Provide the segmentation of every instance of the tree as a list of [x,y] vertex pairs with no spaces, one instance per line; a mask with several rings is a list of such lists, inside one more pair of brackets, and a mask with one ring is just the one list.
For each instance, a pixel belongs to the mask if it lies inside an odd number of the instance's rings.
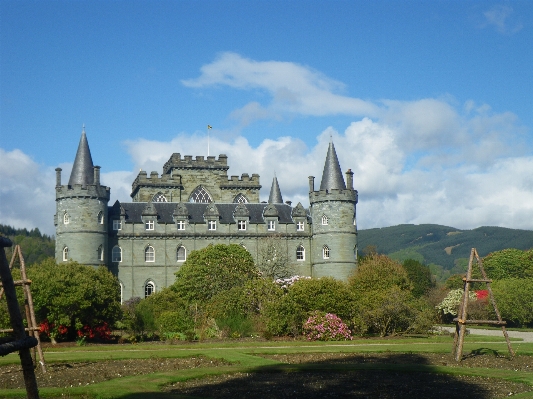
[[494,281],[491,285],[496,301],[499,310],[503,318],[517,325],[526,326],[526,325],[533,326],[533,279],[524,279],[512,278],[502,280]]
[[182,266],[175,274],[177,279],[171,288],[187,301],[204,303],[217,294],[236,286],[243,286],[246,281],[259,278],[259,273],[249,252],[239,245],[233,244],[227,245],[219,244],[209,246],[203,249],[191,252]]
[[49,325],[54,325],[55,332],[61,325],[68,330],[68,337],[71,339],[75,337],[76,332],[84,326],[94,326],[104,323],[112,325],[118,320],[121,312],[119,282],[105,267],[94,268],[73,262],[68,262],[57,264],[52,258],[28,268],[28,276],[32,281],[31,289],[38,321],[48,320]]
[[286,246],[286,241],[282,241],[279,235],[274,235],[261,239],[258,244],[258,252],[257,267],[263,276],[273,280],[277,279],[290,277],[293,273],[293,269],[290,264]]
[[523,251],[516,249],[506,249],[491,253],[483,259],[483,265],[488,277],[494,280],[498,280],[510,278],[533,278],[533,249]]
[[413,285],[412,293],[415,298],[421,297],[422,295],[426,294],[429,290],[435,286],[435,284],[433,280],[429,268],[418,261],[412,259],[408,259],[403,262],[403,267],[407,272],[409,279]]

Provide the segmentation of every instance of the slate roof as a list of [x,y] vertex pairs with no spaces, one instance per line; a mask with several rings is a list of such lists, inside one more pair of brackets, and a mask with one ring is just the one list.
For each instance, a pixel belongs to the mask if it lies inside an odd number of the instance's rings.
[[[261,224],[265,223],[263,216],[264,209],[269,205],[276,207],[279,217],[279,223],[286,224],[294,224],[291,214],[292,207],[286,204],[247,203],[245,205],[249,212],[249,222],[252,224]],[[110,207],[110,215],[119,216],[120,205],[125,210],[125,223],[142,223],[142,215],[143,211],[146,207],[147,203],[143,202],[121,203],[117,201],[113,207]],[[153,205],[157,212],[158,222],[163,223],[174,223],[173,213],[178,203],[160,202],[154,202]],[[204,214],[206,207],[210,204],[204,203],[183,203],[187,208],[189,216],[189,223],[201,224],[205,223]],[[226,224],[236,223],[234,216],[234,211],[239,204],[235,203],[216,203],[220,216],[219,223]]]
[[273,180],[268,201],[268,203],[279,204],[283,204],[283,200],[278,182],[276,175],[273,179]]
[[342,174],[340,166],[333,142],[330,142],[325,163],[320,187],[320,191],[321,190],[346,189],[345,183]]
[[73,187],[76,184],[80,184],[84,187],[90,184],[94,184],[94,167],[88,143],[86,136],[85,129],[83,129],[75,159],[68,184]]

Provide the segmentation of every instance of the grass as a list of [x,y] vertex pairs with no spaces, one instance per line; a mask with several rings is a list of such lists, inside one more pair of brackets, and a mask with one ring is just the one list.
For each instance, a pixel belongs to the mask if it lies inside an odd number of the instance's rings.
[[[259,354],[285,354],[319,352],[336,353],[390,352],[395,353],[451,353],[453,338],[443,335],[424,338],[366,339],[357,339],[352,341],[338,342],[276,341],[240,341],[185,343],[173,345],[150,343],[127,345],[90,345],[82,347],[47,348],[44,355],[47,363],[101,361],[113,359],[134,359],[187,357],[200,355],[212,358],[224,359],[233,364],[227,366],[207,367],[118,378],[84,387],[62,388],[40,388],[40,395],[44,398],[123,398],[132,399],[144,397],[164,399],[177,397],[161,392],[161,387],[180,381],[212,375],[273,369],[279,372],[296,372],[320,368],[321,366],[305,364],[295,365],[284,364],[257,356]],[[386,370],[419,371],[452,375],[467,375],[488,377],[526,383],[533,386],[533,374],[508,370],[477,368],[461,368],[442,366],[412,365],[381,365],[360,363],[356,365],[334,365],[340,371],[381,369]],[[465,338],[464,353],[482,348],[497,351],[503,354],[507,353],[507,347],[503,337],[483,337],[470,335]],[[518,354],[533,356],[533,343],[513,342],[513,348]],[[0,398],[23,398],[26,394],[24,390],[15,390],[1,389]],[[16,353],[0,358],[0,365],[19,363]],[[329,364],[328,371],[333,368]]]

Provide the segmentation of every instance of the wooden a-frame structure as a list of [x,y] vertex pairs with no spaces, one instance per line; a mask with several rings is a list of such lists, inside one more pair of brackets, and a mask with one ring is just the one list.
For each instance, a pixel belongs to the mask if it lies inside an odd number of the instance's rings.
[[[510,341],[507,332],[505,328],[506,322],[502,320],[500,313],[497,307],[495,299],[490,285],[492,280],[488,279],[480,258],[477,252],[476,248],[472,248],[466,276],[463,280],[464,282],[464,290],[458,313],[458,317],[453,319],[456,324],[456,329],[454,339],[454,355],[456,361],[461,361],[463,352],[463,347],[467,324],[484,324],[501,326],[503,334],[507,343],[509,352],[512,357],[515,355],[511,347]],[[497,320],[467,320],[468,310],[469,294],[472,283],[485,283],[488,293],[490,302],[493,306]],[[472,269],[475,260],[483,278],[477,279],[472,278]]]

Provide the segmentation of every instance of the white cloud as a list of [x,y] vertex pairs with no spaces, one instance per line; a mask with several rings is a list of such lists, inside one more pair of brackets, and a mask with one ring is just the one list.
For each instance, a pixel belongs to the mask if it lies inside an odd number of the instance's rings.
[[482,13],[485,19],[485,26],[494,26],[499,33],[508,34],[512,34],[520,31],[523,27],[522,23],[515,21],[511,21],[513,12],[513,8],[509,6],[505,5],[495,5],[488,10]]

